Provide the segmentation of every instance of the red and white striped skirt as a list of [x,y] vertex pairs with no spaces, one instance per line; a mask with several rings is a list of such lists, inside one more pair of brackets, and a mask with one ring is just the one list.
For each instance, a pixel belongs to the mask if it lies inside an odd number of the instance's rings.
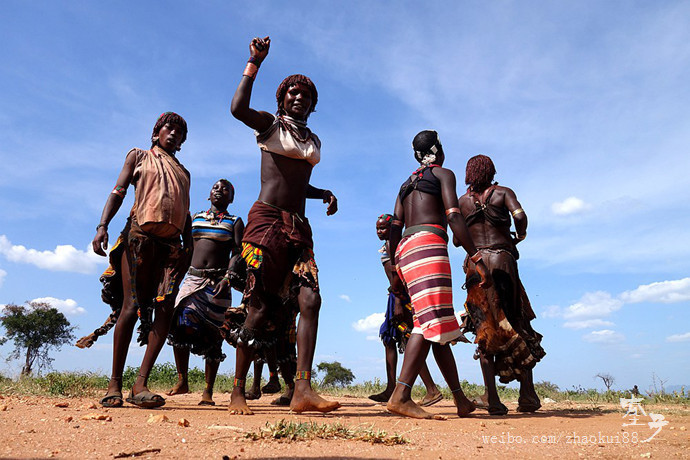
[[398,273],[408,289],[414,310],[414,328],[412,333],[422,333],[425,339],[436,343],[445,344],[456,340],[462,335],[457,321],[453,307],[451,270],[447,247],[447,240],[436,234],[428,231],[420,231],[402,239],[397,248],[395,258]]

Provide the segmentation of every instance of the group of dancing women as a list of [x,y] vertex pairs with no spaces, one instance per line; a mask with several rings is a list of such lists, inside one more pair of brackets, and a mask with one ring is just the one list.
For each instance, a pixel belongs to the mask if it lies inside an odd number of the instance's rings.
[[[113,309],[103,325],[76,343],[85,349],[114,327],[112,373],[105,396],[100,401],[104,407],[121,407],[125,402],[148,409],[165,405],[165,397],[148,390],[148,377],[165,342],[172,344],[179,378],[169,395],[189,392],[187,377],[190,352],[204,357],[206,385],[199,405],[214,405],[213,386],[223,354],[223,340],[236,349],[235,376],[229,409],[232,414],[253,414],[247,401],[281,389],[278,374],[285,380],[285,391],[272,404],[288,406],[294,412],[331,412],[341,405],[323,398],[312,389],[311,378],[321,301],[311,228],[305,214],[306,199],[322,199],[328,216],[337,213],[337,199],[331,191],[310,185],[312,169],[320,162],[321,141],[306,125],[319,97],[314,83],[304,75],[287,76],[276,92],[277,110],[274,114],[249,107],[253,84],[270,47],[269,37],[252,39],[249,59],[231,103],[231,114],[254,131],[261,154],[261,190],[245,221],[227,211],[236,194],[231,182],[222,178],[211,186],[208,209],[190,215],[190,175],[176,156],[187,136],[187,124],[179,114],[164,112],[154,124],[150,149],[130,149],[116,183],[107,200],[91,246],[96,253],[106,257],[109,241],[108,226],[118,211],[131,184],[135,189],[134,203],[124,228],[109,253],[109,266],[100,279],[103,284],[102,299]],[[490,158],[479,154],[468,161],[466,175],[467,193],[458,198],[454,172],[443,167],[445,155],[437,132],[421,131],[413,140],[414,157],[420,165],[401,186],[392,214],[382,214],[376,221],[377,236],[384,241],[380,256],[389,284],[389,297],[380,337],[385,345],[387,385],[382,393],[370,396],[393,413],[416,418],[437,418],[423,408],[443,399],[425,363],[430,349],[452,394],[459,416],[467,416],[479,405],[494,415],[504,415],[508,410],[499,399],[494,378],[521,383],[517,411],[534,412],[541,406],[532,381],[532,368],[545,354],[530,321],[535,317],[517,273],[517,244],[526,237],[527,218],[513,191],[494,182],[495,168]],[[473,333],[487,393],[470,401],[462,391],[450,345],[466,339],[464,333]],[[468,252],[463,266],[466,276],[467,301],[459,322],[453,306],[448,227],[454,244]],[[123,370],[137,320],[138,343],[146,347],[138,374],[125,399],[123,392]],[[419,403],[412,401],[411,389],[418,375],[428,391]],[[266,386],[260,387],[263,362],[269,365],[270,379]],[[252,362],[255,366],[253,387],[247,392],[246,381]],[[231,305],[231,288],[242,292],[241,302]],[[396,380],[397,354],[403,354],[402,370]]]

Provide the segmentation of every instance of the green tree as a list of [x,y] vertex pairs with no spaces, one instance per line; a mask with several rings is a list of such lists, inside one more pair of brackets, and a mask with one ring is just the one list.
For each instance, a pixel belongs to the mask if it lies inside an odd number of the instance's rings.
[[332,362],[322,362],[316,366],[319,372],[325,372],[325,375],[321,382],[322,385],[327,386],[337,386],[342,387],[350,384],[355,378],[355,377],[351,370],[344,367],[339,362],[336,361]]
[[72,332],[75,328],[69,322],[65,316],[55,308],[46,303],[38,302],[29,302],[28,306],[23,306],[12,304],[6,305],[1,312],[0,322],[6,331],[6,337],[3,341],[10,340],[14,341],[14,349],[10,354],[8,359],[15,359],[24,358],[24,364],[21,372],[22,376],[30,375],[35,367],[39,372],[41,368],[49,367],[53,359],[47,355],[52,348],[58,349],[64,344],[69,342],[75,338]]

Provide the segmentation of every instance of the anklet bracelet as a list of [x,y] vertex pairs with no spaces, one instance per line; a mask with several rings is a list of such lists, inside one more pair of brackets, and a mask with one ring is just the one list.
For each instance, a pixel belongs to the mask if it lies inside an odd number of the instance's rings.
[[297,371],[296,373],[295,380],[310,380],[311,378],[311,372],[309,371]]
[[462,389],[461,387],[457,388],[459,389],[451,390],[452,393],[455,393],[463,390]]
[[234,387],[244,387],[245,385],[246,380],[244,379],[242,379],[234,378]]
[[406,383],[399,380],[397,380],[397,384],[398,383],[402,385],[411,389],[412,389],[412,386],[411,385]]

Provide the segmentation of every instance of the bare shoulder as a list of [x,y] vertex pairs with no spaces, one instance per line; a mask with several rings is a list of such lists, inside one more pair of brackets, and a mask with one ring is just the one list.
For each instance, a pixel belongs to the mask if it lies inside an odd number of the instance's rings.
[[434,167],[432,170],[432,174],[434,174],[437,178],[442,179],[450,179],[455,180],[455,175],[453,171],[449,169],[441,167]]

